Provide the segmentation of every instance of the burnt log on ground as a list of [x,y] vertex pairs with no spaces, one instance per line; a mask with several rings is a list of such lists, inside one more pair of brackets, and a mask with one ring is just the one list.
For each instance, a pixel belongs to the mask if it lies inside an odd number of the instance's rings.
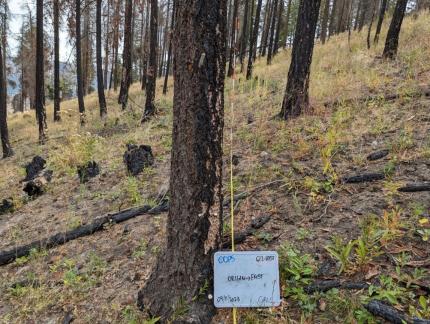
[[399,192],[415,192],[430,191],[430,182],[427,182],[423,183],[416,183],[408,184],[398,189]]
[[382,172],[372,172],[370,173],[365,173],[359,174],[352,176],[347,176],[342,178],[342,182],[345,183],[358,183],[371,182],[385,179],[386,175]]
[[[326,107],[335,107],[343,104],[364,103],[382,100],[387,101],[391,101],[395,100],[400,99],[403,95],[399,93],[390,93],[388,94],[382,94],[372,95],[364,97],[352,98],[342,99],[338,99],[331,101],[325,102],[324,105]],[[408,97],[415,97],[415,98],[423,96],[426,97],[430,97],[430,88],[423,88],[412,96]]]
[[[235,233],[234,238],[234,243],[236,244],[240,244],[244,242],[248,237],[253,235],[257,229],[261,228],[263,226],[270,220],[270,216],[268,215],[263,215],[251,221],[251,224],[244,230],[240,232]],[[222,244],[222,248],[224,249],[231,248],[232,242],[231,238],[227,238],[225,237]]]
[[96,232],[104,229],[104,225],[111,224],[120,223],[141,215],[146,214],[155,215],[167,211],[169,207],[169,203],[165,202],[157,206],[153,207],[147,205],[139,207],[128,209],[114,214],[110,214],[96,219],[89,224],[84,225],[72,230],[66,232],[58,233],[50,237],[32,242],[28,244],[4,251],[0,251],[0,266],[8,264],[21,257],[29,255],[31,250],[36,249],[49,249],[59,245],[61,245],[78,238],[90,235]]
[[369,303],[364,305],[365,309],[371,313],[372,315],[380,317],[392,323],[397,324],[409,323],[414,324],[430,324],[430,320],[414,318],[412,318],[405,314],[403,314],[396,309],[378,300],[371,300]]
[[309,294],[317,292],[326,292],[334,288],[352,290],[356,290],[367,289],[369,286],[369,284],[365,282],[343,282],[339,280],[318,280],[305,287],[304,290],[307,294]]
[[377,151],[372,153],[367,156],[367,160],[369,161],[373,161],[378,160],[385,157],[389,154],[390,151],[388,149],[384,149],[384,150]]

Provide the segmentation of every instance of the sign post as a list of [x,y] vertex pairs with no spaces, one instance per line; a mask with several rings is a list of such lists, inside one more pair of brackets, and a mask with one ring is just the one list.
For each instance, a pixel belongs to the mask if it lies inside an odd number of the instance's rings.
[[279,265],[277,252],[271,251],[259,251],[227,252],[217,252],[214,256],[214,301],[215,307],[220,308],[247,307],[270,307],[279,306],[280,302]]

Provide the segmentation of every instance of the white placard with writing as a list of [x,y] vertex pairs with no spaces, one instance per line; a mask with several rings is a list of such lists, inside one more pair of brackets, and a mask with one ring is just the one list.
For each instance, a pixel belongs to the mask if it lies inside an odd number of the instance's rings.
[[244,252],[217,252],[214,256],[214,303],[216,308],[247,307],[274,307],[280,304],[279,264],[277,252],[269,251],[246,251]]

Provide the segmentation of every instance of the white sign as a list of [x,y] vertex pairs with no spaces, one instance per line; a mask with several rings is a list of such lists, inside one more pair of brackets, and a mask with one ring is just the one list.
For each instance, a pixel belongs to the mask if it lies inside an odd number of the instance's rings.
[[278,256],[277,252],[269,251],[248,251],[244,252],[217,252],[214,256],[214,303],[216,308],[247,307],[270,307],[279,306],[280,302],[280,292],[279,275]]

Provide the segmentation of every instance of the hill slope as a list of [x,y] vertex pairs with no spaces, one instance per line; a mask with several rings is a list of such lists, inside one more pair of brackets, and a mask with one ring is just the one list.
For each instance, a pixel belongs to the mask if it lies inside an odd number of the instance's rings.
[[[239,74],[233,90],[233,82],[227,79],[226,132],[233,128],[234,138],[233,150],[238,162],[234,174],[235,192],[249,192],[248,197],[237,202],[235,223],[238,231],[248,226],[252,220],[263,215],[270,216],[270,220],[243,243],[239,248],[278,250],[281,256],[284,300],[282,307],[272,310],[244,310],[239,313],[241,320],[247,323],[299,322],[301,318],[310,323],[318,322],[337,323],[374,320],[361,305],[369,295],[369,290],[336,290],[307,294],[304,288],[316,279],[335,279],[372,284],[372,298],[381,299],[414,316],[430,317],[429,311],[418,305],[418,296],[423,295],[428,304],[430,247],[428,243],[430,192],[400,193],[397,189],[407,183],[430,181],[430,100],[421,94],[421,90],[430,84],[430,16],[427,12],[417,18],[407,17],[402,33],[398,61],[386,62],[379,59],[383,44],[366,50],[365,34],[340,35],[331,39],[328,44],[316,46],[312,68],[310,95],[314,111],[287,123],[271,119],[280,109],[289,65],[290,50],[282,51],[268,68],[262,58],[255,70],[255,80],[247,81]],[[80,128],[76,101],[62,103],[62,123],[49,124],[49,142],[38,147],[34,113],[12,115],[9,122],[16,157],[0,161],[0,199],[14,197],[15,212],[0,216],[0,250],[5,250],[60,232],[75,228],[107,213],[143,204],[155,205],[168,188],[171,130],[172,86],[167,97],[162,96],[159,81],[157,97],[158,117],[141,127],[140,120],[144,98],[137,84],[132,86],[130,108],[123,113],[116,103],[117,93],[108,94],[109,115],[106,121],[99,121],[96,95],[87,96],[88,124]],[[141,216],[50,250],[41,249],[0,268],[0,321],[5,322],[57,322],[72,313],[76,323],[107,322],[137,323],[144,320],[144,315],[135,308],[137,289],[143,285],[153,263],[163,244],[165,214],[155,216]],[[33,201],[22,194],[23,165],[37,154],[45,157],[54,175],[46,193]],[[121,159],[128,143],[151,145],[156,163],[137,177],[129,177]],[[100,164],[102,174],[85,184],[79,183],[75,167],[94,159]],[[347,185],[343,180],[346,176],[380,171],[384,180]],[[389,154],[375,162],[365,158],[373,152],[386,149]],[[228,321],[230,311],[221,311],[214,322]],[[396,100],[384,100],[385,94],[396,94]],[[226,139],[225,150],[227,164],[230,143]],[[52,121],[52,107],[48,107],[48,120]],[[371,98],[367,100],[348,100],[352,98]]]

